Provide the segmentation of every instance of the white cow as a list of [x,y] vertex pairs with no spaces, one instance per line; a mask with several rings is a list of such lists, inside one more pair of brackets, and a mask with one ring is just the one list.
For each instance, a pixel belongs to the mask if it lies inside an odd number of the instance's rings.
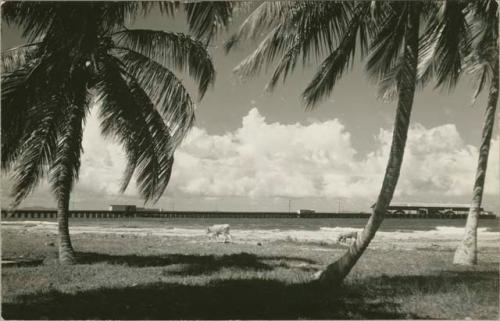
[[357,237],[357,232],[355,231],[353,232],[349,232],[341,234],[337,239],[337,242],[340,243],[347,243],[348,238],[349,239],[353,241],[356,241]]
[[232,238],[230,234],[230,225],[228,224],[217,224],[219,225],[214,225],[207,228],[207,234],[209,237],[209,239],[216,238],[216,239],[220,236],[224,236],[224,242],[228,242],[228,240],[232,240]]

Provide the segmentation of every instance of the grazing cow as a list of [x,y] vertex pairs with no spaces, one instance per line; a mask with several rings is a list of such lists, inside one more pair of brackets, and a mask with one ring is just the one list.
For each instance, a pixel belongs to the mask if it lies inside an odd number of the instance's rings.
[[347,243],[348,238],[349,239],[353,241],[355,241],[357,238],[357,232],[355,231],[353,232],[349,232],[341,234],[337,239],[337,242],[340,243]]
[[228,242],[228,240],[232,240],[232,238],[230,234],[230,225],[228,224],[221,224],[217,225],[214,225],[207,228],[207,234],[209,237],[209,239],[216,238],[216,239],[220,236],[224,236],[224,243]]

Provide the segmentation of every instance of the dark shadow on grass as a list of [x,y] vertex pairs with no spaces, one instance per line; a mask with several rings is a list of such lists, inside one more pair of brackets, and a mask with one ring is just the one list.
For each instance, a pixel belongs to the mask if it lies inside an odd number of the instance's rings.
[[3,303],[3,317],[7,319],[38,319],[42,318],[57,319],[234,319],[297,319],[301,318],[314,319],[363,319],[367,318],[384,319],[399,319],[404,317],[394,312],[398,308],[392,303],[365,303],[361,293],[356,293],[344,288],[326,291],[319,288],[313,283],[286,284],[278,281],[258,279],[212,281],[205,285],[188,285],[168,283],[159,283],[140,285],[135,287],[93,290],[74,294],[67,294],[54,291],[40,295],[17,297],[18,303]]
[[154,283],[122,288],[107,288],[84,291],[72,294],[55,291],[18,296],[15,303],[5,303],[2,307],[4,318],[9,319],[200,319],[408,319],[428,319],[433,315],[422,315],[404,314],[397,303],[416,292],[423,294],[456,291],[453,286],[461,282],[478,282],[477,287],[499,278],[495,271],[447,271],[436,275],[412,276],[385,276],[362,279],[337,288],[319,287],[315,282],[287,284],[276,280],[254,279],[216,280],[203,285],[194,285],[174,283]]
[[217,271],[223,268],[238,268],[244,270],[259,270],[268,271],[278,267],[293,267],[294,262],[298,269],[310,269],[309,265],[317,263],[313,260],[299,257],[275,256],[260,256],[244,252],[236,254],[220,255],[171,254],[142,256],[143,255],[113,255],[89,252],[79,252],[77,255],[79,264],[88,264],[103,263],[125,265],[132,267],[153,267],[166,266],[165,273],[180,275],[196,275],[210,273]]
[[111,255],[98,253],[84,252],[78,253],[78,264],[88,264],[103,263],[125,265],[132,267],[156,267],[163,266],[167,267],[166,272],[171,274],[188,275],[195,275],[214,272],[226,267],[238,268],[246,270],[272,270],[274,266],[264,263],[257,255],[246,253],[242,253],[218,256],[214,255],[193,255],[177,254],[155,255],[144,256],[138,255]]
[[[165,266],[170,274],[189,275],[194,275],[213,272],[225,267],[231,267],[249,270],[271,270],[275,267],[265,263],[256,255],[245,253],[218,256],[212,255],[193,255],[175,254],[146,256],[136,255],[112,255],[88,252],[79,252],[77,255],[77,264],[90,264],[103,263],[123,265],[131,267],[158,267]],[[54,263],[58,262],[57,257],[52,258],[25,260],[14,259],[2,262],[2,268],[34,267],[42,265],[47,262]]]
[[77,252],[78,264],[89,264],[105,262],[111,264],[120,264],[134,267],[159,266],[181,263],[195,263],[212,262],[226,263],[229,265],[241,265],[246,266],[259,265],[260,261],[276,260],[291,261],[296,261],[304,263],[313,264],[317,262],[311,259],[299,257],[287,256],[259,256],[244,252],[219,256],[215,255],[177,254],[151,255],[146,256],[130,254],[131,255],[114,255],[91,252]]
[[[114,255],[90,252],[77,252],[77,264],[89,264],[104,263],[121,265],[125,265],[131,267],[165,267],[164,273],[174,275],[196,275],[213,273],[223,268],[235,268],[245,270],[256,270],[269,271],[278,267],[293,268],[309,271],[315,270],[317,268],[310,266],[316,264],[316,261],[307,258],[283,256],[260,256],[244,252],[235,254],[221,255],[172,254],[156,255]],[[32,260],[19,260],[1,265],[5,268],[13,267],[38,266],[48,262],[57,264],[57,257],[51,257],[44,260],[40,259]]]

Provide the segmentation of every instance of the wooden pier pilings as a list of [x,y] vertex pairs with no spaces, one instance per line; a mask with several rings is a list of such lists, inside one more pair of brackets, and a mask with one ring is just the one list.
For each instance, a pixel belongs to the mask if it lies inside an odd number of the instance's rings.
[[[231,212],[227,211],[221,212],[193,211],[138,211],[134,212],[120,211],[96,210],[76,210],[69,213],[69,218],[84,219],[119,219],[142,218],[245,218],[285,218],[289,219],[294,218],[303,218],[307,219],[320,218],[368,218],[371,213],[356,212],[334,213],[322,212],[301,214],[286,212]],[[10,211],[1,209],[1,219],[56,219],[58,213],[54,210],[20,210]],[[436,214],[432,215],[428,214],[387,214],[385,218],[396,218],[400,219],[417,218],[465,219],[467,214]],[[492,219],[497,217],[492,214],[484,214],[479,218]]]

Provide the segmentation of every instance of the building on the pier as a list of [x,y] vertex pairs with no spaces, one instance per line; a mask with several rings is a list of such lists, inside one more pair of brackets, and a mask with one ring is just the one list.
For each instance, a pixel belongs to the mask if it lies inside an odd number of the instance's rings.
[[[465,215],[468,213],[470,206],[469,204],[448,204],[436,203],[391,203],[387,208],[387,214],[402,215],[413,215],[436,216],[444,215],[446,216]],[[481,215],[492,215],[492,213],[484,211],[483,208],[480,208]],[[370,208],[374,208],[376,204],[373,204]]]
[[109,208],[110,211],[130,212],[136,212],[137,210],[137,209],[136,205],[110,205]]
[[160,212],[161,210],[162,209],[156,208],[151,208],[137,207],[136,210],[138,212]]
[[150,208],[138,207],[135,205],[110,205],[109,208],[110,211],[129,212],[160,212],[160,209],[156,208]]
[[316,211],[312,209],[299,209],[298,211],[297,209],[297,214],[301,215],[302,214],[312,214],[316,213]]

